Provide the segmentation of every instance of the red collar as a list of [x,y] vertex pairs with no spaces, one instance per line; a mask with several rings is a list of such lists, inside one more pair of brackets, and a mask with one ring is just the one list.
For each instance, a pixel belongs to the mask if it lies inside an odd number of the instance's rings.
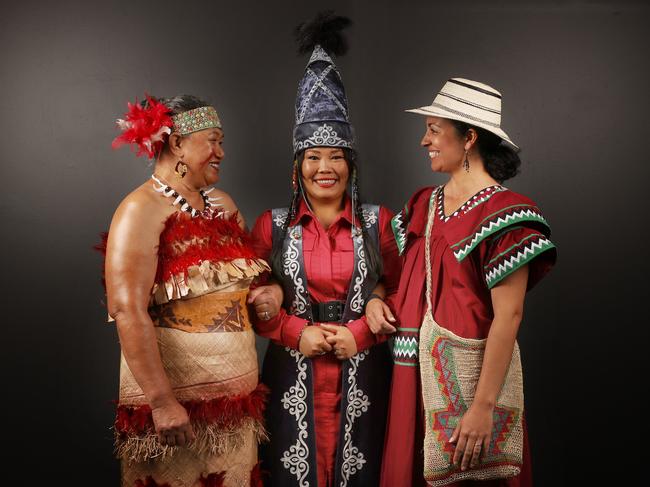
[[[315,215],[310,211],[303,197],[299,199],[299,207],[294,222],[303,222],[309,219],[315,219]],[[347,194],[344,196],[345,200],[345,206],[342,212],[337,219],[333,224],[334,226],[339,220],[343,219],[347,221],[351,226],[352,222],[352,206],[350,197]]]

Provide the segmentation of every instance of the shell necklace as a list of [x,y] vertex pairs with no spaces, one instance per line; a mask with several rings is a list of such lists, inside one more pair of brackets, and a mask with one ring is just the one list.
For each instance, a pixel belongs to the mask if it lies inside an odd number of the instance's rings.
[[207,190],[198,190],[204,201],[204,211],[199,211],[192,207],[186,200],[186,199],[170,186],[164,183],[153,174],[151,177],[154,182],[154,190],[159,193],[168,198],[173,198],[172,205],[179,205],[181,211],[189,213],[193,217],[200,216],[208,218],[212,218],[222,213],[215,214],[215,208],[223,206],[216,202],[221,199],[220,197],[214,198],[209,196],[209,193],[213,191],[214,187]]

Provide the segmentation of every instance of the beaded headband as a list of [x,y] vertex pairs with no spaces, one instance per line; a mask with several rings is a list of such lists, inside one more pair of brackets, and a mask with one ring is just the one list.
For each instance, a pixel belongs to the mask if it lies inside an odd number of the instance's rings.
[[220,120],[214,107],[210,106],[204,106],[198,108],[186,111],[171,117],[172,118],[174,131],[182,135],[186,135],[198,131],[210,128],[222,128]]

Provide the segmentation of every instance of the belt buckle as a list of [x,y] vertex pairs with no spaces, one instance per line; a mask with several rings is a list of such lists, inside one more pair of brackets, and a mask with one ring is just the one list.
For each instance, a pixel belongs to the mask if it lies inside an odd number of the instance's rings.
[[333,322],[340,321],[341,317],[340,318],[341,312],[341,301],[332,301],[330,302],[322,303],[323,307],[323,311],[324,317],[326,322]]

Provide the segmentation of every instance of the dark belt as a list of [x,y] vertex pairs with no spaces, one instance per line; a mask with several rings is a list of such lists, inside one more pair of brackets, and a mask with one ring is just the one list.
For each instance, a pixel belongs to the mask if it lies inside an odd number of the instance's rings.
[[311,303],[312,317],[314,322],[340,322],[343,316],[344,304],[342,301],[331,301],[323,303]]

